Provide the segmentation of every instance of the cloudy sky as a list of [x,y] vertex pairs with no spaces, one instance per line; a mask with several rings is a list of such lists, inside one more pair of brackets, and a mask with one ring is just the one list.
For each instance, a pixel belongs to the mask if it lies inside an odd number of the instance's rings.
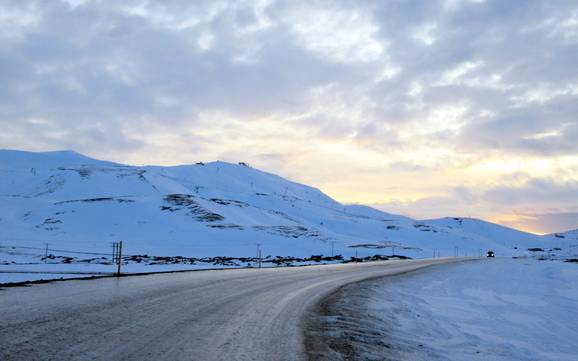
[[578,228],[578,1],[537,1],[469,0],[309,1],[204,1],[4,0],[0,4],[0,147],[37,151],[71,149],[99,158],[134,164],[176,164],[210,160],[245,161],[257,167],[320,188],[341,202],[370,204],[384,210],[422,218],[456,215],[478,217],[539,233]]

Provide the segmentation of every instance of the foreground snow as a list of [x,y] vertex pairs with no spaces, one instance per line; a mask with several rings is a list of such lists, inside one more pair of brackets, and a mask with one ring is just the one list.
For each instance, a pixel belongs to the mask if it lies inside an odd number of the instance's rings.
[[578,359],[578,277],[578,264],[550,261],[497,259],[458,264],[375,284],[371,289],[368,311],[370,317],[379,320],[385,342],[392,346],[385,354],[393,359],[430,360],[436,359],[453,360],[574,360]]

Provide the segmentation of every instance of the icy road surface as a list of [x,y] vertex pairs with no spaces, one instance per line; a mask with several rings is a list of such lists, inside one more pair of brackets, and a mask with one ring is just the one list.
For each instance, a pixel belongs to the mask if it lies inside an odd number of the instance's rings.
[[457,261],[455,259],[437,259],[433,260],[396,261],[318,266],[294,268],[227,270],[155,275],[81,281],[71,281],[0,290],[0,360],[182,360],[305,360],[303,322],[308,310],[326,295],[343,285],[368,278],[397,274],[441,263]]

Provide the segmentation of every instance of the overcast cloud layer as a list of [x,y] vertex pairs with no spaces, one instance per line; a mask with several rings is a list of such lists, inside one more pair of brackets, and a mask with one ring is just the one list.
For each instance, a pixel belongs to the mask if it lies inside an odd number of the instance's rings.
[[129,163],[175,164],[206,160],[244,161],[295,180],[314,185],[341,201],[371,204],[385,210],[423,218],[453,215],[480,217],[532,231],[547,232],[578,228],[578,3],[574,1],[504,1],[500,0],[388,1],[87,1],[79,0],[53,1],[3,0],[0,7],[0,147],[33,150],[73,149],[91,156]]

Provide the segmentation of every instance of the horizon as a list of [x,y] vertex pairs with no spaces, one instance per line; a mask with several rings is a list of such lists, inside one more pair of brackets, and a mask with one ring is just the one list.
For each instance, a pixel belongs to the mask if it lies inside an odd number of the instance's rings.
[[389,212],[426,220],[457,213],[540,235],[578,227],[578,70],[573,61],[578,55],[578,5],[571,1],[547,2],[532,0],[522,4],[495,0],[453,0],[385,2],[283,2],[271,0],[206,2],[129,0],[124,2],[11,0],[0,3],[0,81],[3,85],[0,100],[0,148],[32,150],[71,149],[96,158],[130,164],[174,165],[197,159],[219,159],[230,162],[242,161],[301,183],[314,185],[341,203],[368,205]]

